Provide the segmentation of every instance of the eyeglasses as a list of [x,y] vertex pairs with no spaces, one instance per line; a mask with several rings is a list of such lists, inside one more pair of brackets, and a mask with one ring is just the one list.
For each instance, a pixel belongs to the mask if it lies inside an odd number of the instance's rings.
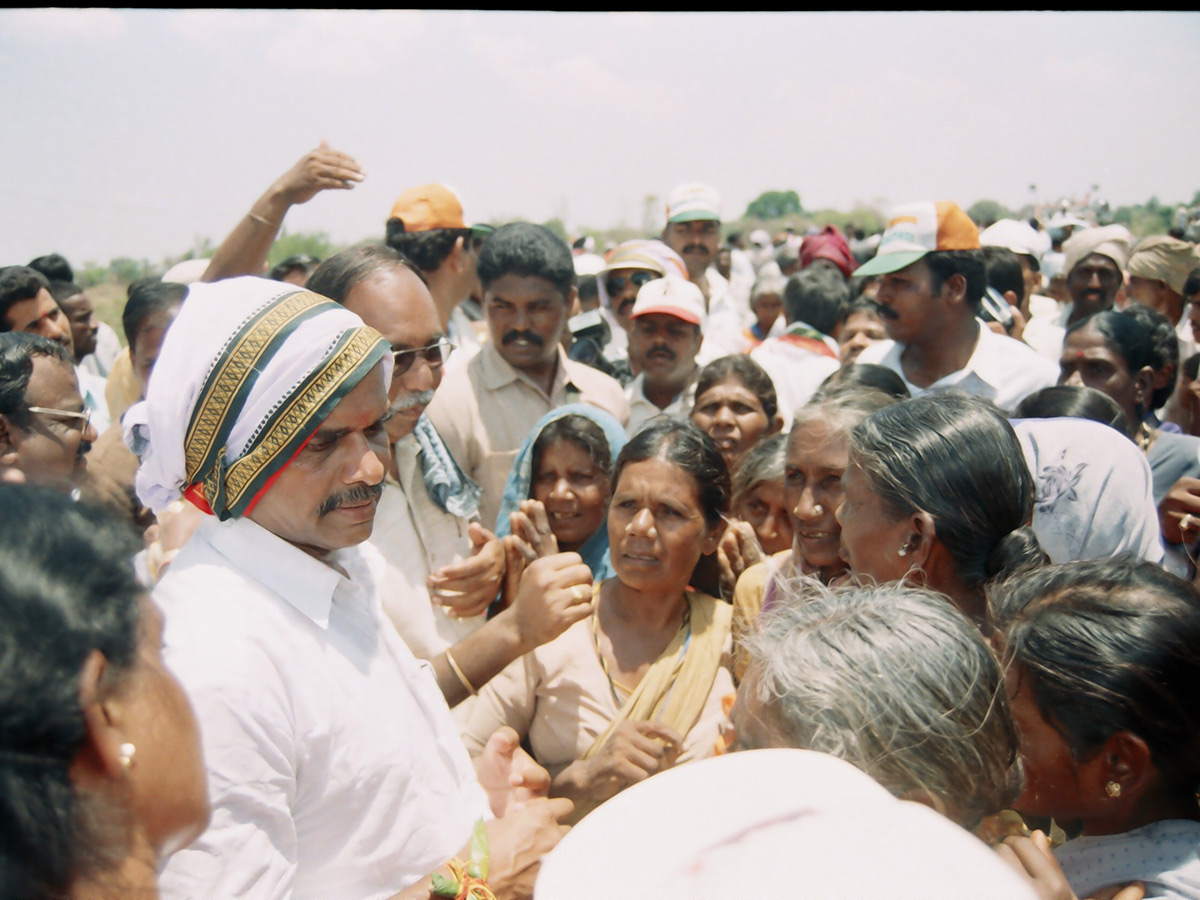
[[431,369],[440,368],[446,361],[456,346],[444,337],[437,341],[424,347],[400,350],[394,352],[394,363],[393,378],[402,376],[410,370],[414,364],[418,355],[422,356]]
[[612,276],[606,279],[605,285],[610,298],[622,292],[627,284],[632,284],[639,288],[657,277],[656,273],[650,271],[642,270],[635,272],[627,278],[623,276]]
[[82,432],[86,431],[90,423],[91,411],[87,410],[80,412],[35,406],[26,407],[29,412],[46,414],[79,421],[79,430]]

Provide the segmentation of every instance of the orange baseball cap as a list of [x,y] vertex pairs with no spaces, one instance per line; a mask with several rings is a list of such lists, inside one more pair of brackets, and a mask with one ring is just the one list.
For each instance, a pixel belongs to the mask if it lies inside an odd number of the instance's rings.
[[406,191],[398,197],[392,208],[389,219],[398,219],[403,223],[405,232],[421,232],[442,229],[463,229],[467,227],[464,220],[462,204],[456,192],[446,185],[434,183],[420,186]]
[[895,272],[912,264],[930,252],[980,249],[979,229],[966,213],[955,203],[948,201],[935,202],[924,202],[897,207],[883,234],[876,256],[857,269],[855,276],[878,275]]

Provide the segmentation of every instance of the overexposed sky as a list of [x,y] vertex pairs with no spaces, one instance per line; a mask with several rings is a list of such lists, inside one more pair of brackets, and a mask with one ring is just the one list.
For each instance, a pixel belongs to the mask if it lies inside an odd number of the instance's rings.
[[354,191],[324,193],[287,217],[291,231],[326,230],[338,242],[380,236],[393,199],[408,186],[443,180],[460,190],[470,220],[563,219],[569,228],[641,227],[646,196],[663,197],[677,181],[706,180],[721,190],[731,219],[762,191],[796,189],[807,209],[952,198],[964,206],[987,196],[1014,207],[1029,201],[1033,182],[1040,202],[1086,193],[1094,183],[1111,203],[1188,201],[1200,186],[1200,14],[683,14],[62,10],[0,10],[0,116],[7,137],[0,158],[0,264],[21,263],[38,254],[59,251],[76,265],[123,256],[154,260],[183,253],[205,236],[218,242],[272,180],[322,139],[357,158],[368,176]]

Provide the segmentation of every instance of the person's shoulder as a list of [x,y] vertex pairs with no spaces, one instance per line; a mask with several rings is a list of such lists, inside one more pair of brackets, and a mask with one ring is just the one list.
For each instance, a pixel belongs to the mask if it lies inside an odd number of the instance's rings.
[[893,355],[899,353],[899,345],[893,340],[887,339],[875,343],[863,349],[855,361],[856,363],[865,364],[890,365],[889,358]]

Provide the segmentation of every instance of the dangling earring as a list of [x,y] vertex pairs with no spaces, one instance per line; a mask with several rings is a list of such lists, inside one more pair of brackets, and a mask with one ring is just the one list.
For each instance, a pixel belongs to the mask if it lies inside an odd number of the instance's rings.
[[1107,796],[1112,799],[1115,799],[1121,796],[1122,789],[1120,784],[1114,780],[1110,780],[1106,784],[1104,789]]
[[134,744],[127,742],[121,744],[119,748],[120,762],[122,766],[126,771],[130,770],[136,749]]

